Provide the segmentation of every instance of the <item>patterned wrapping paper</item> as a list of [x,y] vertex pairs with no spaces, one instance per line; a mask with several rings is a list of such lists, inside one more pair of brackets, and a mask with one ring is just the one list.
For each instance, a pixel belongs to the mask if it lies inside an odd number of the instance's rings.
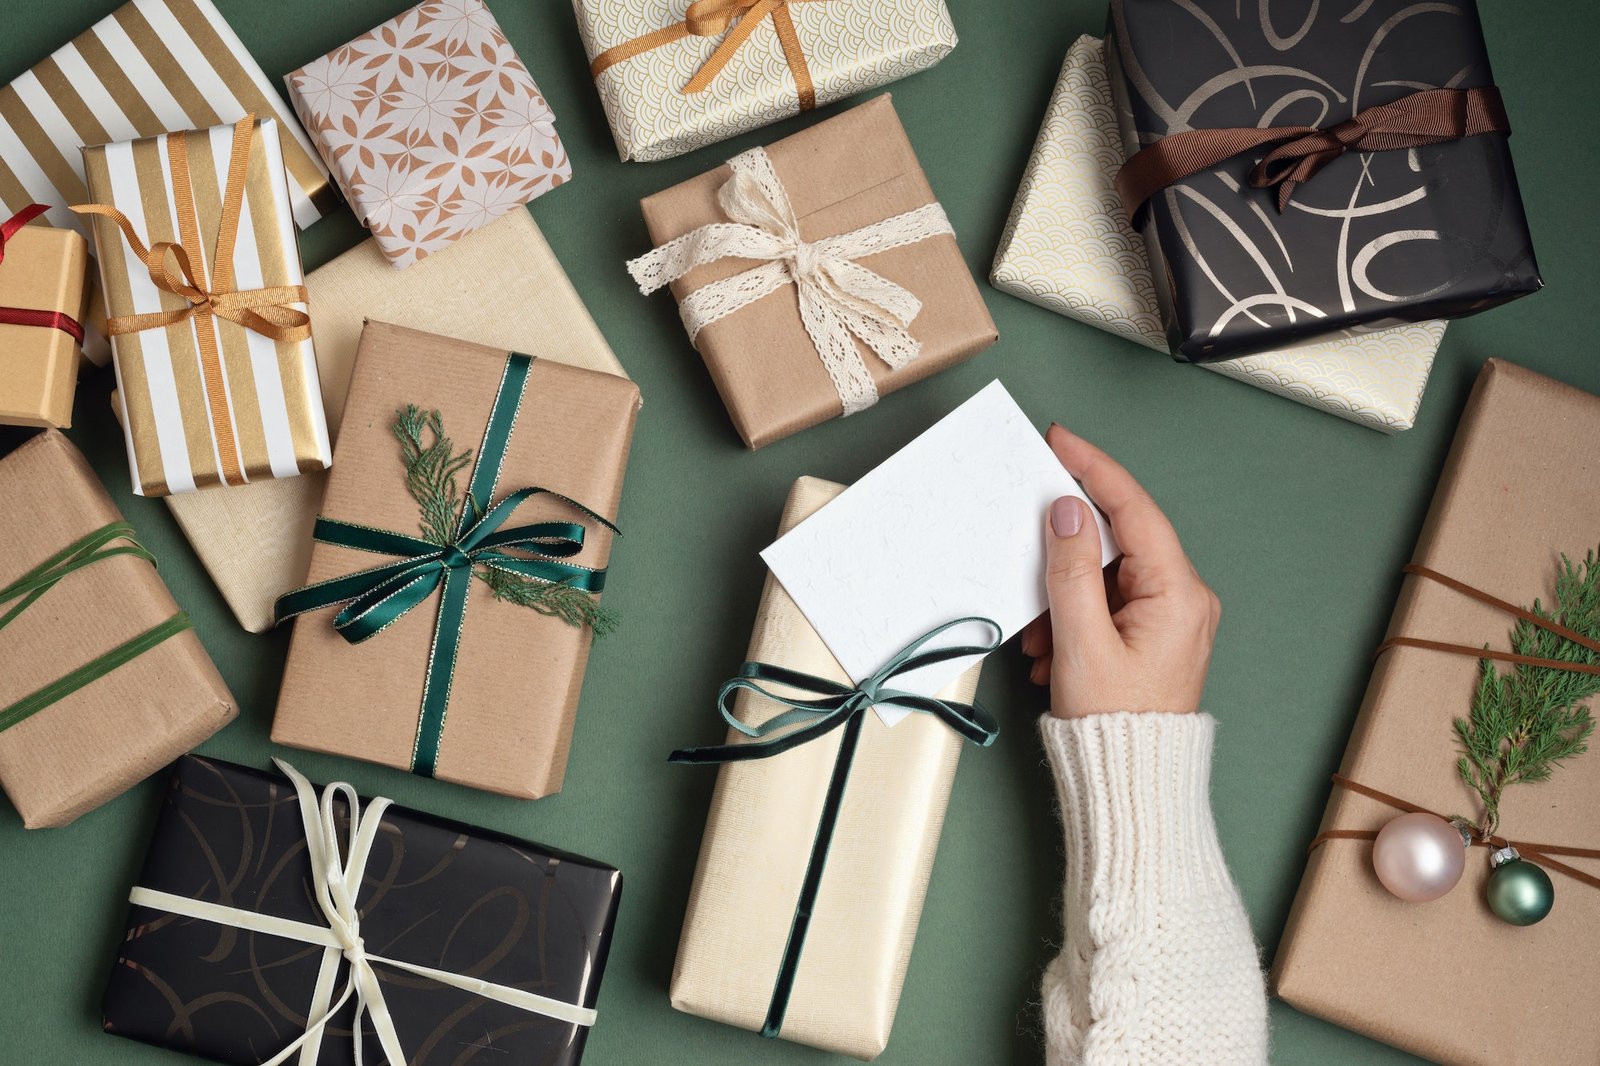
[[[1113,181],[1124,159],[1101,40],[1084,35],[1070,48],[996,255],[991,278],[997,288],[1064,315],[1127,338],[1164,354],[1168,351],[1158,300],[1143,243],[1124,219]],[[1446,323],[1431,321],[1320,341],[1284,350],[1201,364],[1207,369],[1388,434],[1409,429],[1413,425]]]
[[[160,496],[238,481],[228,477],[230,457],[245,481],[290,477],[329,466],[331,455],[312,340],[277,341],[220,316],[196,315],[178,324],[122,334],[114,339],[117,380],[134,489],[140,495]],[[179,242],[192,221],[207,260],[215,247],[223,213],[235,126],[218,127],[84,149],[91,200],[121,209],[148,246],[162,241]],[[275,120],[257,121],[251,146],[232,262],[238,290],[298,285],[304,282]],[[111,219],[96,216],[94,226],[103,289],[112,318],[185,307],[184,299],[156,288],[148,270]],[[179,209],[169,139],[181,138],[187,152],[192,219]],[[214,330],[219,367],[205,366],[202,330]],[[203,268],[214,279],[215,263]]]
[[[70,427],[77,373],[81,359],[81,347],[69,332],[55,325],[0,323],[0,346],[5,370],[0,376],[0,424]],[[83,325],[91,292],[88,283],[89,257],[87,244],[78,233],[39,225],[25,225],[8,240],[0,240],[0,308],[62,314]]]
[[[600,73],[595,80],[620,155],[623,160],[648,161],[670,158],[798,114],[801,109],[795,80],[770,17],[762,22],[706,90],[688,95],[681,91],[717,49],[724,37],[691,35],[626,60]],[[944,0],[811,0],[787,4],[820,106],[889,83],[934,66],[958,44]],[[690,0],[573,0],[580,33],[590,62],[605,51],[683,21]]]
[[[473,977],[589,1007],[597,1004],[621,892],[622,875],[608,865],[393,805],[385,812],[357,899],[367,949],[398,960]],[[256,1066],[304,1032],[324,952],[298,942],[134,906],[104,995],[105,1031],[238,1066]],[[282,776],[187,755],[176,763],[137,886],[321,926],[328,921],[312,901],[311,872],[295,791]],[[410,1066],[454,1066],[466,1062],[576,1066],[582,1059],[588,1029],[505,1005],[379,964],[373,966]],[[317,1066],[353,1066],[350,1003],[332,1021],[315,1050]],[[364,1062],[386,1062],[368,1022]],[[342,799],[334,805],[341,837],[349,817]]]
[[285,77],[294,106],[346,197],[395,267],[406,267],[570,179],[572,166],[554,128],[554,114],[482,0],[429,0]]
[[[963,741],[950,727],[928,715],[913,714],[892,727],[868,712],[780,1034],[782,1038],[870,1061],[886,1048],[906,973]],[[758,1032],[768,1011],[843,730],[766,759],[724,764],[718,772],[669,991],[676,1009]],[[746,658],[849,684],[849,679],[782,585],[768,573]],[[782,515],[780,535],[829,503],[845,486],[804,476],[795,482]],[[734,711],[747,724],[767,720],[783,707],[742,693]],[[980,663],[938,695],[968,703],[977,689]],[[742,738],[730,729],[729,743]]]

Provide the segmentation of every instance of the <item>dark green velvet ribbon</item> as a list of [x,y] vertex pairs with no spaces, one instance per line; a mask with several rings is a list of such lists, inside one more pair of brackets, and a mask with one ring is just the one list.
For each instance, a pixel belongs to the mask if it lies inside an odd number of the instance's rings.
[[[792,921],[761,1034],[771,1039],[779,1035],[785,1016],[866,715],[876,705],[935,716],[969,742],[986,748],[997,738],[998,726],[981,707],[892,689],[891,683],[899,676],[935,663],[989,654],[998,648],[1003,632],[995,621],[981,617],[966,617],[942,624],[910,643],[871,676],[855,687],[768,663],[748,662],[718,691],[718,708],[729,725],[751,741],[674,751],[668,762],[692,764],[716,764],[774,757],[844,728]],[[733,713],[734,697],[743,689],[790,708],[758,725],[743,723]],[[951,628],[973,623],[989,627],[995,636],[984,645],[926,647]],[[768,688],[770,683],[813,695],[815,699],[786,695]]]
[[[102,527],[77,540],[0,589],[0,605],[13,604],[0,618],[0,630],[13,622],[60,581],[75,571],[109,558],[128,554],[155,564],[155,558],[135,539],[132,525],[118,521]],[[9,729],[128,662],[192,625],[182,611],[72,670],[64,676],[0,710],[0,733]]]
[[279,597],[275,609],[277,621],[343,603],[333,622],[335,630],[352,645],[373,638],[442,589],[421,702],[411,772],[432,777],[436,771],[474,566],[480,565],[534,580],[565,584],[595,594],[604,588],[606,571],[559,561],[583,551],[586,527],[572,522],[544,522],[501,529],[519,505],[538,495],[554,497],[615,532],[614,525],[582,504],[546,489],[533,487],[516,490],[485,511],[479,503],[493,497],[532,366],[532,356],[509,353],[453,539],[443,546],[415,536],[319,516],[314,528],[315,541],[397,557],[395,561],[310,585]]

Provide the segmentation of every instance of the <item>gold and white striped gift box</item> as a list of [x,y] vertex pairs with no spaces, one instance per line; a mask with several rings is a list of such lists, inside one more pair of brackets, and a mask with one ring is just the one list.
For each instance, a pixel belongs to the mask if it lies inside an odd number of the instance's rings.
[[[327,169],[277,92],[210,0],[131,0],[0,90],[0,201],[5,218],[31,203],[46,204],[49,224],[74,228],[88,237],[88,226],[65,208],[86,198],[80,148],[233,122],[247,114],[278,117],[283,158],[293,179],[290,189],[295,223],[304,229],[338,202]],[[110,356],[104,337],[86,337],[85,354],[102,365]]]
[[[218,315],[198,314],[169,325],[113,337],[117,382],[135,492],[158,497],[205,487],[288,477],[329,466],[331,451],[311,339],[278,341]],[[222,220],[235,126],[222,126],[88,148],[83,151],[89,199],[119,209],[147,246],[168,242],[189,244],[202,277],[216,278],[213,256]],[[232,257],[235,291],[304,284],[276,121],[263,118],[255,126]],[[112,219],[92,218],[106,304],[112,319],[183,309],[189,301],[157,287],[149,269]],[[181,183],[167,143],[183,138],[189,180]],[[216,365],[208,366],[201,332],[214,329]],[[186,189],[192,196],[193,219],[180,219]],[[199,239],[181,240],[186,228]]]

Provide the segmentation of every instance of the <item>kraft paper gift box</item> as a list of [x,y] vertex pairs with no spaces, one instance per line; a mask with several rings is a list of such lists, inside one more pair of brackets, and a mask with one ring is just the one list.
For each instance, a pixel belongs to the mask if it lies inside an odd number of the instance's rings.
[[[851,328],[836,364],[825,357],[802,312],[802,299],[790,266],[732,255],[710,262],[701,259],[669,285],[681,308],[698,291],[743,275],[777,282],[758,286],[772,291],[696,329],[686,311],[685,321],[741,438],[753,449],[871,404],[877,397],[912,384],[991,346],[999,335],[887,94],[733,161],[734,165],[769,165],[797,220],[799,240],[822,247],[902,216],[934,214],[935,223],[912,223],[907,238],[886,241],[883,249],[847,259],[908,294],[914,315],[904,327],[915,355],[894,368]],[[728,164],[642,200],[641,208],[655,251],[629,265],[644,288],[646,264],[672,252],[661,247],[700,228],[730,221],[718,195],[735,175]],[[823,314],[837,318],[841,305],[830,305]]]
[[[1538,290],[1540,279],[1513,168],[1502,104],[1495,88],[1474,0],[1451,0],[1419,5],[1406,0],[1375,0],[1338,11],[1325,4],[1289,28],[1262,7],[1216,0],[1112,0],[1106,52],[1126,159],[1170,134],[1186,138],[1157,150],[1204,163],[1210,130],[1231,129],[1234,142],[1274,127],[1277,138],[1152,191],[1139,227],[1153,267],[1167,344],[1179,360],[1205,361],[1279,349],[1352,328],[1371,328],[1472,314]],[[1253,186],[1258,159],[1274,176],[1293,174],[1297,185]],[[1152,156],[1122,172],[1132,179]],[[1268,157],[1279,143],[1286,156]]]
[[112,799],[206,739],[233,719],[237,709],[228,689],[146,553],[80,452],[59,433],[47,430],[0,461],[0,618],[0,783],[28,828],[61,827]]
[[[402,807],[364,801],[357,817],[377,829],[350,905],[359,909],[359,931],[400,1052],[387,1057],[370,1014],[362,1022],[365,1063],[449,1066],[469,1061],[579,1066],[596,1009],[621,894],[622,874],[603,863]],[[292,1043],[336,1000],[352,969],[337,947],[307,939],[318,932],[331,935],[330,918],[318,903],[298,787],[284,776],[190,755],[177,762],[161,806],[103,1000],[103,1027],[111,1033],[235,1066],[256,1066]],[[289,1063],[354,1066],[353,1003],[345,1003]],[[342,789],[328,805],[335,833],[346,835],[354,792]],[[300,923],[274,930],[229,925],[251,920]],[[448,983],[458,975],[496,987],[477,992]],[[554,1016],[563,1006],[590,1015],[577,1022]],[[495,997],[512,998],[541,997],[523,1009]],[[348,866],[348,851],[334,857]]]
[[[483,579],[493,558],[466,554],[470,546],[458,536],[445,565],[466,575],[458,601],[449,581],[368,640],[353,644],[337,630],[333,607],[302,613],[295,623],[271,738],[278,743],[364,759],[519,798],[537,798],[560,789],[592,633],[581,615],[562,617],[559,599],[537,609],[498,598]],[[570,587],[562,590],[590,605],[579,571],[604,570],[612,536],[601,520],[616,515],[639,398],[638,386],[624,378],[534,357],[524,386],[515,385],[516,357],[506,351],[372,321],[364,329],[347,398],[336,465],[328,480],[306,582],[311,587],[385,563],[394,549],[387,544],[361,550],[327,542],[320,529],[330,519],[415,537],[421,527],[395,431],[397,412],[411,405],[438,412],[455,453],[470,449],[473,457],[459,473],[453,515],[470,495],[477,516],[526,488],[547,490],[516,507],[499,532],[533,523],[577,523],[582,549],[566,555],[556,545],[540,556]],[[502,402],[513,403],[514,428],[502,450],[485,439]],[[498,479],[484,488],[476,478],[500,457]],[[280,617],[300,608],[285,599],[278,604]]]
[[[998,289],[1163,353],[1168,352],[1154,281],[1142,241],[1124,218],[1114,182],[1123,157],[1101,40],[1084,35],[1070,48],[996,254],[991,280]],[[1439,320],[1335,337],[1282,350],[1201,364],[1210,370],[1388,434],[1412,428],[1445,325]]]
[[[154,497],[326,469],[331,457],[285,172],[274,120],[239,123],[84,149],[89,192],[99,265],[111,325],[122,421],[135,493]],[[167,249],[160,287],[145,251],[167,242],[180,246],[186,259]]]
[[[913,714],[891,727],[867,712],[779,1036],[869,1061],[887,1046],[918,924],[959,755],[965,742],[952,728],[929,715]],[[844,730],[839,730],[770,758],[726,764],[720,769],[700,851],[671,984],[671,1002],[679,1010],[758,1032],[764,1027]],[[850,685],[848,677],[782,585],[768,574],[746,658]],[[780,534],[793,528],[844,490],[843,486],[805,476],[796,481],[783,512]],[[784,708],[742,692],[733,708],[740,721],[757,725]],[[981,668],[975,665],[939,694],[946,699],[971,702]]]
[[11,229],[18,219],[26,219],[32,212],[23,212],[0,227],[0,345],[6,371],[0,377],[0,424],[67,428],[70,424],[88,300],[88,246],[76,232],[32,224]]
[[[233,122],[246,114],[277,118],[284,163],[290,171],[294,219],[303,228],[337,206],[337,193],[323,165],[286,104],[210,0],[130,0],[0,90],[0,212],[7,217],[34,202],[48,205],[47,223],[91,236],[89,225],[66,209],[88,198],[80,148]],[[97,365],[111,360],[101,298],[94,297],[84,352]]]
[[[1329,839],[1312,849],[1273,965],[1275,994],[1296,1008],[1431,1060],[1475,1066],[1516,1062],[1554,1066],[1591,1064],[1600,1052],[1600,1016],[1592,1009],[1596,958],[1600,956],[1600,892],[1551,868],[1556,904],[1543,922],[1519,929],[1496,918],[1484,901],[1491,848],[1470,847],[1461,883],[1432,903],[1407,903],[1388,893],[1376,879],[1368,840]],[[1600,464],[1591,442],[1600,431],[1600,399],[1507,362],[1485,364],[1466,406],[1412,561],[1517,606],[1554,605],[1554,581],[1563,555],[1579,561],[1600,543]],[[1339,770],[1346,779],[1446,816],[1481,817],[1479,798],[1457,774],[1453,719],[1468,717],[1481,674],[1477,656],[1399,645],[1379,656]],[[1581,848],[1600,847],[1594,814],[1600,801],[1600,754],[1592,750],[1557,766],[1548,781],[1514,784],[1504,793],[1498,832],[1507,839]],[[1514,617],[1417,574],[1405,576],[1387,634],[1479,648],[1507,650]],[[1320,830],[1377,830],[1400,812],[1377,800],[1337,785],[1331,793]],[[1563,857],[1560,862],[1599,875],[1595,860]]]
[[483,0],[431,0],[401,14],[286,77],[292,103],[353,209],[395,267],[406,267],[571,179],[571,165],[554,127],[554,114]]
[[714,4],[669,0],[573,0],[578,27],[621,159],[647,162],[673,157],[894,81],[935,65],[958,44],[945,0],[815,0],[808,2]]
[[[371,238],[306,276],[322,392],[331,434],[336,437],[363,323],[368,318],[474,341],[508,350],[528,350],[550,338],[560,338],[541,357],[619,376],[626,375],[529,213],[517,209],[404,272],[395,270]],[[310,559],[313,527],[326,483],[326,472],[311,472],[296,478],[263,481],[221,492],[189,493],[166,497],[171,512],[242,627],[253,633],[272,627],[274,601],[303,581]],[[483,312],[484,293],[495,293],[496,313]]]

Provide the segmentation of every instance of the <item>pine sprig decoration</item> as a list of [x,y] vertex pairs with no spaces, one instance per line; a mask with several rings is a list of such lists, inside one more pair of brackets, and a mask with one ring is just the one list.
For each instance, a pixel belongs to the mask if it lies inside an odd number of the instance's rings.
[[[421,535],[432,544],[445,545],[454,540],[462,499],[457,476],[470,468],[474,457],[471,448],[456,454],[452,440],[444,434],[440,412],[409,405],[397,411],[392,429],[401,446],[408,490],[419,506]],[[559,619],[578,628],[587,624],[597,637],[608,635],[618,627],[615,613],[601,606],[591,594],[566,583],[542,581],[485,565],[473,568],[476,577],[484,581],[495,597]],[[468,504],[476,508],[482,504],[469,498]]]
[[[1477,793],[1484,811],[1476,829],[1485,838],[1497,832],[1500,803],[1505,789],[1516,783],[1546,781],[1559,763],[1585,752],[1596,723],[1584,703],[1600,691],[1600,675],[1521,664],[1502,674],[1491,660],[1483,659],[1469,719],[1456,719],[1454,726],[1462,753],[1456,766],[1461,777]],[[1554,610],[1549,612],[1536,600],[1531,612],[1590,639],[1600,639],[1600,562],[1593,551],[1577,566],[1564,556],[1557,577]],[[1565,663],[1600,665],[1600,653],[1522,620],[1512,630],[1511,649],[1518,654]]]

